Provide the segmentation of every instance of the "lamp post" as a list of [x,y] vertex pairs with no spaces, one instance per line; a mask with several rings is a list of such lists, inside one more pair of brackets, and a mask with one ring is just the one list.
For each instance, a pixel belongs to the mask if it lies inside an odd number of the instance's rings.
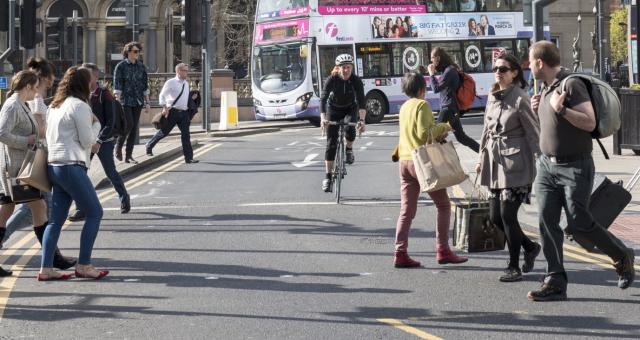
[[573,52],[572,50],[573,58],[573,72],[582,71],[581,52],[581,23],[582,19],[579,13],[577,18],[578,26],[578,30],[577,35],[574,39],[572,46]]
[[602,0],[596,0],[592,11],[595,17],[595,30],[592,39],[594,51],[594,73],[598,73],[600,79],[605,80],[604,68],[603,41],[604,34],[603,27],[603,15]]

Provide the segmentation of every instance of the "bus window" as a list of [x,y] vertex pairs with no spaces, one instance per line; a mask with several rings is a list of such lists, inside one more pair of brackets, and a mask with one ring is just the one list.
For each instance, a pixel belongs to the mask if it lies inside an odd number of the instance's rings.
[[463,62],[461,66],[465,72],[482,72],[483,68],[481,46],[479,41],[466,41],[463,43],[464,55]]
[[441,47],[450,55],[453,60],[458,66],[462,67],[463,63],[463,52],[461,48],[461,44],[457,42],[436,42],[432,43],[431,42],[429,55],[431,55],[431,51],[436,47]]
[[427,12],[453,12],[457,11],[456,5],[456,1],[446,0],[428,0],[427,3]]
[[279,12],[283,10],[288,10],[308,7],[308,0],[260,0],[258,3],[257,14],[259,19],[266,19],[270,18],[273,12]]
[[358,59],[362,59],[363,77],[364,78],[386,77],[392,75],[391,64],[391,57],[390,44],[367,44],[365,45],[357,45],[356,50],[358,55]]
[[521,63],[521,67],[524,69],[528,69],[529,67],[528,51],[529,49],[529,40],[527,39],[520,39],[516,40],[516,47],[515,52],[516,56]]
[[281,93],[293,90],[302,84],[305,79],[306,71],[306,56],[300,54],[300,44],[291,44],[289,45],[277,45],[260,47],[254,51],[253,82],[263,91],[269,93]]
[[501,41],[484,41],[482,45],[483,45],[483,52],[484,72],[492,72],[493,62],[497,57],[503,53],[513,54],[514,51],[513,46],[513,40],[505,40]]
[[472,12],[477,10],[477,6],[480,7],[475,3],[481,1],[471,0],[458,0],[460,11],[465,12]]
[[404,42],[400,43],[392,43],[393,63],[393,74],[401,77],[404,73],[412,71],[417,71],[420,65],[426,66],[430,63],[430,59],[428,55],[428,44],[425,42]]
[[320,59],[320,69],[321,79],[325,79],[330,76],[331,72],[335,65],[335,60],[338,55],[343,54],[348,54],[352,55],[353,51],[351,46],[344,45],[340,46],[324,46],[320,47],[319,51]]
[[482,11],[508,11],[515,10],[513,6],[519,6],[515,3],[520,3],[520,10],[522,10],[522,0],[487,0],[483,2],[483,6]]
[[523,9],[523,0],[511,0],[511,10],[514,11],[522,11]]

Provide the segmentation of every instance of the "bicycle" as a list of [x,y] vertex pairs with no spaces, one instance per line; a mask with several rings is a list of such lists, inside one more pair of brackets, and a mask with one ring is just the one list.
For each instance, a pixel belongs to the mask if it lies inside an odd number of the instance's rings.
[[[346,162],[346,146],[344,141],[346,134],[346,127],[357,127],[359,123],[351,122],[348,115],[343,121],[328,121],[326,125],[335,125],[339,126],[338,142],[332,175],[333,189],[335,195],[336,203],[340,204],[341,183],[342,179],[347,175]],[[323,129],[323,136],[326,133]]]

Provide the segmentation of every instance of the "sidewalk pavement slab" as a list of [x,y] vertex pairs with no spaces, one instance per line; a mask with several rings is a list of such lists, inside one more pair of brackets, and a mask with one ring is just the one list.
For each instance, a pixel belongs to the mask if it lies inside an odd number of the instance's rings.
[[[605,159],[604,154],[595,140],[593,142],[593,158],[597,174],[605,175],[614,182],[621,180],[626,184],[640,166],[640,156],[636,156],[632,150],[623,150],[620,156],[613,154],[613,136],[601,140],[611,159]],[[640,184],[630,189],[633,199],[612,225],[610,229],[615,235],[625,240],[627,245],[640,251]],[[460,185],[465,196],[470,196],[473,191],[473,182],[476,177],[474,169],[479,157],[474,151],[454,141],[460,159],[469,176],[470,181],[466,181]],[[533,230],[538,230],[538,214],[534,191],[531,205],[524,204],[520,210],[519,220],[521,224],[529,226]],[[564,214],[562,223],[566,224]]]

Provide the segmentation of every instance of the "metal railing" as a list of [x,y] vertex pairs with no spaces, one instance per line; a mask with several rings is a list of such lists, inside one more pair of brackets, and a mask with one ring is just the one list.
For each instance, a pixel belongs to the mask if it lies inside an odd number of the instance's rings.
[[[176,76],[172,73],[148,73],[148,79],[150,94],[150,100],[152,104],[157,104],[160,93],[165,82],[170,79]],[[247,78],[245,79],[233,79],[233,90],[237,92],[238,100],[238,105],[243,106],[249,106],[253,105],[252,99],[251,80]],[[188,77],[190,90],[201,90],[202,78],[200,73],[189,73]],[[113,81],[112,76],[107,76],[102,79],[104,85],[111,90],[113,89]],[[216,101],[212,101],[214,107]]]

